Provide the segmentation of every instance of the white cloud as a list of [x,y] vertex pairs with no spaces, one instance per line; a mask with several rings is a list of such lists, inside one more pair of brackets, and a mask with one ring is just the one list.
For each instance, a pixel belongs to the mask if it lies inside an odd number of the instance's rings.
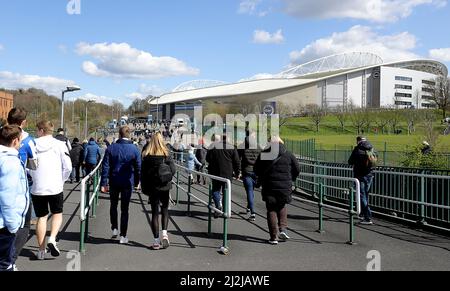
[[334,33],[330,36],[325,38],[319,39],[309,44],[301,50],[290,52],[291,66],[298,64],[305,63],[312,60],[331,55],[348,52],[369,52],[379,55],[385,62],[412,59],[419,57],[412,51],[416,48],[417,38],[408,32],[403,32],[398,34],[388,35],[380,35],[370,27],[357,25],[344,32]]
[[189,67],[183,62],[175,58],[166,56],[162,57],[156,57],[147,52],[133,48],[128,43],[98,43],[96,44],[80,43],[77,46],[77,53],[81,55],[88,55],[99,61],[98,64],[91,61],[87,61],[83,63],[82,68],[84,72],[92,76],[131,79],[155,79],[174,76],[195,75],[199,75],[199,70],[195,68]]
[[429,54],[430,58],[445,62],[450,62],[450,48],[441,48],[437,49],[433,49],[429,51]]
[[394,22],[400,19],[408,17],[417,6],[426,5],[434,5],[441,8],[447,4],[447,0],[359,0],[342,0],[338,1],[334,0],[282,0],[286,6],[286,12],[293,16],[301,18],[319,18],[323,19],[334,18],[346,18],[366,20],[383,23],[388,22]]
[[115,101],[121,101],[114,98],[98,95],[91,93],[87,93],[77,98],[87,101],[93,100],[97,103],[102,103],[108,105],[112,105],[112,102]]
[[242,0],[240,3],[238,13],[243,14],[254,14],[256,11],[257,6],[261,3],[261,0]]
[[272,34],[266,31],[262,30],[256,30],[254,31],[253,40],[254,43],[263,44],[280,44],[284,42],[285,40],[281,29],[276,32]]
[[0,87],[11,89],[22,89],[35,88],[44,90],[48,93],[59,97],[62,91],[65,88],[70,85],[75,85],[75,81],[61,79],[53,77],[44,77],[36,75],[23,75],[18,73],[14,73],[6,71],[0,71]]
[[151,95],[154,96],[160,96],[167,91],[155,85],[150,86],[146,84],[141,84],[138,90],[137,91],[126,95],[125,97],[133,101],[133,100],[138,99],[144,99]]
[[4,50],[4,47],[1,43],[0,46],[0,51]]

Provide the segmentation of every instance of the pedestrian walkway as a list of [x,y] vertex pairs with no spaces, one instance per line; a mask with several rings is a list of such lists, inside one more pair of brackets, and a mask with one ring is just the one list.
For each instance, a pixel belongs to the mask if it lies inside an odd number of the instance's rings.
[[[375,219],[376,226],[357,227],[355,239],[358,244],[353,246],[346,244],[348,237],[348,216],[340,212],[325,210],[324,234],[317,233],[318,223],[318,210],[316,206],[294,201],[289,207],[289,234],[292,239],[277,246],[267,245],[268,235],[265,208],[259,192],[256,193],[256,201],[257,221],[247,222],[245,191],[239,181],[233,183],[232,202],[232,218],[229,222],[229,238],[230,253],[226,256],[218,254],[218,250],[222,243],[222,219],[213,220],[213,237],[207,237],[208,219],[208,210],[199,203],[193,203],[191,217],[187,216],[187,196],[180,192],[180,204],[171,207],[170,213],[169,234],[172,246],[166,250],[153,251],[148,248],[153,242],[150,226],[151,211],[146,196],[134,192],[130,206],[129,245],[119,245],[118,241],[111,239],[109,219],[109,199],[107,194],[101,194],[96,219],[91,219],[89,229],[90,237],[86,245],[86,255],[81,257],[81,271],[135,271],[139,270],[150,271],[285,271],[308,270],[346,270],[365,271],[370,260],[366,255],[374,249],[381,254],[381,270],[450,270],[450,238],[418,230],[411,229],[402,225]],[[80,195],[79,188],[66,183],[64,225],[59,238],[59,245],[62,253],[60,258],[52,258],[49,253],[45,261],[36,261],[33,253],[37,250],[35,236],[30,239],[17,263],[20,270],[27,271],[65,271],[72,257],[66,258],[70,250],[78,250],[79,238],[79,207]],[[205,190],[203,186],[195,185],[193,193],[200,197]],[[175,198],[175,189],[171,195]]]

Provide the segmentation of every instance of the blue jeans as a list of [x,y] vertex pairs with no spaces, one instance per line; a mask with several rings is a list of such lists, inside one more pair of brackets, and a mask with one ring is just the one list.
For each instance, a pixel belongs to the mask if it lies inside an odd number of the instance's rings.
[[226,183],[224,182],[213,180],[212,182],[212,186],[213,198],[215,205],[216,208],[221,209],[222,209],[222,201],[221,192],[224,198],[225,196]]
[[243,178],[244,187],[246,191],[247,195],[247,209],[250,209],[252,215],[253,213],[254,215],[254,190],[256,182],[256,175],[253,173],[247,173]]
[[371,210],[369,204],[369,193],[374,179],[373,175],[369,175],[358,179],[360,181],[361,191],[361,200],[362,214],[364,218],[366,221],[370,221],[372,219],[372,215]]
[[15,234],[11,234],[6,228],[4,228],[0,230],[0,272],[7,271],[13,271],[12,267],[15,263],[14,257],[15,253],[15,241],[16,237]]

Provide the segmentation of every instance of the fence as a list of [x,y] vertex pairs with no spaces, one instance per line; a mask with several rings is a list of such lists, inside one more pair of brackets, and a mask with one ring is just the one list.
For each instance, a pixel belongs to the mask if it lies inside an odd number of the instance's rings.
[[[416,170],[400,168],[386,168],[380,167],[374,173],[374,182],[369,199],[371,207],[375,213],[403,220],[410,221],[447,231],[450,230],[450,171],[432,171]],[[329,175],[339,177],[353,177],[353,172],[351,167],[346,165],[329,163],[313,162],[306,160],[301,160],[301,172],[319,175]],[[338,189],[346,187],[339,181],[334,181],[329,188],[324,189],[324,197],[336,203],[345,205],[348,197]],[[317,184],[317,178],[309,178],[308,180],[300,182],[298,186],[305,191],[312,194],[317,198],[319,192]]]
[[[89,221],[90,217],[95,218],[96,216],[96,210],[99,203],[100,183],[101,177],[101,173],[103,158],[94,170],[87,176],[82,180],[81,185],[80,213],[80,236],[79,251],[85,255],[86,250],[85,246],[86,240],[88,236],[89,226]],[[88,212],[91,211],[91,214]]]
[[[226,255],[229,254],[228,235],[228,223],[232,215],[231,208],[232,203],[231,198],[231,180],[214,176],[196,171],[192,171],[176,163],[177,171],[174,183],[176,187],[176,204],[179,205],[179,194],[180,190],[184,191],[187,195],[187,212],[189,216],[191,212],[191,199],[194,199],[203,205],[208,208],[208,235],[211,236],[212,232],[212,212],[223,216],[223,243],[219,250],[219,252]],[[206,194],[197,189],[196,190],[202,194],[208,196],[208,201],[205,201],[193,194],[192,182],[192,175],[194,174],[210,180],[208,191]],[[212,191],[212,181],[216,181],[225,183],[225,187],[223,201],[223,206],[222,210],[218,209],[212,205],[213,194]],[[183,163],[183,158],[177,153],[171,153],[179,163]],[[185,189],[181,185],[183,179],[187,184]],[[181,158],[181,160],[177,160]]]
[[[289,151],[290,151],[296,155],[305,158],[309,158],[325,162],[342,163],[346,164],[354,148],[353,146],[348,147],[335,145],[333,150],[326,150],[321,147],[316,145],[316,141],[313,139],[300,141],[285,140],[285,143]],[[387,167],[402,167],[402,160],[405,158],[406,152],[388,150],[388,145],[384,142],[384,147],[376,149],[379,159],[379,165]],[[448,169],[450,169],[450,153],[438,153],[438,158],[444,162]]]

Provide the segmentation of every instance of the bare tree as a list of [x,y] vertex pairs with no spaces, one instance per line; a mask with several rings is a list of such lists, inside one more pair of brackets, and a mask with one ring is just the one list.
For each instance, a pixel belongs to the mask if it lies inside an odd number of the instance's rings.
[[352,125],[356,128],[358,136],[360,133],[361,135],[365,122],[365,117],[364,112],[360,109],[356,109],[351,112],[350,119],[352,123]]
[[416,132],[416,124],[418,121],[420,117],[420,113],[418,110],[410,108],[411,109],[405,109],[403,112],[404,119],[406,120],[408,127],[408,134],[410,135]]
[[425,87],[429,89],[431,94],[432,94],[431,99],[438,107],[442,112],[443,119],[447,118],[446,117],[447,111],[450,107],[450,79],[443,76],[439,76],[432,82],[435,84],[430,84]]
[[439,138],[439,134],[438,132],[434,130],[434,124],[436,120],[436,116],[435,116],[434,112],[429,110],[424,112],[423,117],[423,122],[425,134],[425,138],[427,142],[432,146],[430,147],[435,147]]
[[315,126],[316,128],[316,132],[319,132],[320,130],[320,125],[325,115],[325,113],[324,109],[319,106],[314,104],[309,106],[309,115],[312,122]]
[[335,115],[339,122],[341,127],[343,133],[345,130],[345,124],[348,119],[348,113],[345,111],[343,107],[339,105],[339,106],[336,107],[336,111]]
[[388,114],[387,115],[389,123],[392,129],[394,134],[397,134],[398,132],[398,125],[400,124],[401,118],[401,111],[399,110],[390,110]]
[[374,122],[378,129],[379,132],[380,130],[382,134],[384,134],[386,128],[389,123],[389,119],[387,117],[386,110],[382,109],[379,110],[375,112],[375,118]]

